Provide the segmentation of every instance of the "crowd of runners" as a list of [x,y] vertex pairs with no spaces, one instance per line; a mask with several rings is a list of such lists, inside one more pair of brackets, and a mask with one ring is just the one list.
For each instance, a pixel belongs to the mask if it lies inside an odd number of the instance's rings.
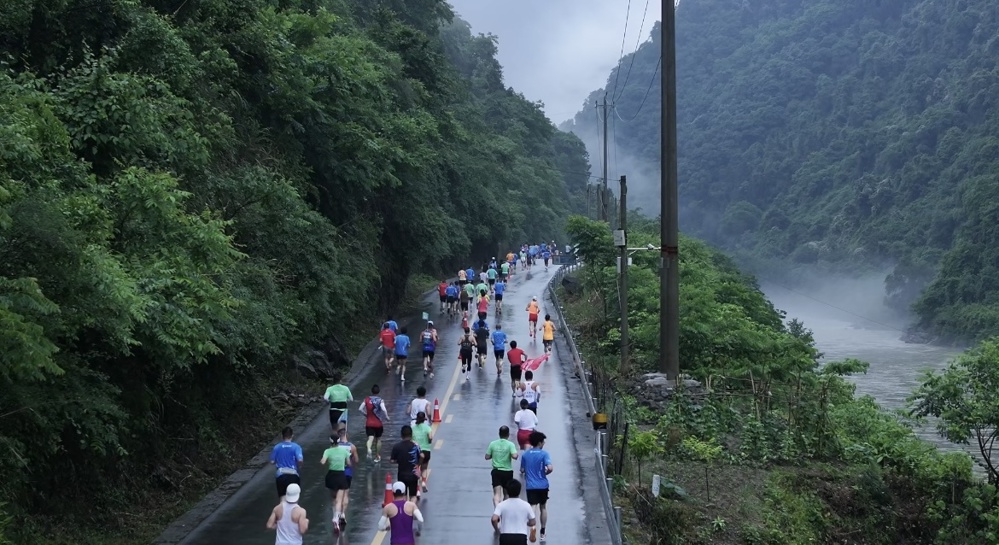
[[[477,272],[473,267],[459,272],[454,282],[442,280],[438,287],[441,316],[459,327],[458,356],[464,381],[468,381],[476,364],[482,372],[491,354],[499,378],[508,362],[511,390],[517,410],[510,425],[500,426],[497,438],[488,444],[484,457],[491,462],[490,478],[494,511],[491,519],[501,545],[521,545],[546,540],[548,476],[553,470],[551,458],[544,448],[546,437],[539,429],[538,409],[542,391],[533,374],[549,358],[557,327],[547,314],[539,327],[541,307],[535,295],[525,308],[531,341],[542,333],[543,354],[533,359],[497,324],[490,328],[489,317],[491,307],[496,317],[502,315],[503,294],[518,271],[529,271],[540,260],[547,270],[556,251],[553,244],[524,245],[519,252],[511,252],[498,262],[494,257]],[[397,465],[397,481],[391,485],[392,501],[385,504],[377,528],[391,533],[391,545],[413,545],[423,526],[423,516],[419,508],[422,496],[429,491],[427,480],[434,436],[433,408],[425,386],[420,386],[402,414],[401,440],[391,447],[390,462]],[[336,375],[322,397],[329,403],[330,443],[319,462],[328,470],[323,483],[330,493],[334,532],[339,533],[345,526],[353,469],[361,462],[358,447],[350,441],[346,427],[350,404],[356,401],[350,389]],[[276,486],[280,502],[272,512],[266,526],[277,531],[276,545],[299,545],[309,525],[306,511],[297,504],[302,490],[299,469],[303,461],[302,449],[294,440],[293,429],[285,428],[282,442],[275,446],[270,458],[276,469]],[[365,456],[375,463],[381,462],[381,440],[385,427],[393,422],[377,383],[356,407],[365,422]],[[386,373],[405,382],[412,341],[407,330],[390,317],[382,325],[379,336]],[[431,319],[417,335],[424,379],[434,379],[434,360],[440,338],[435,322]],[[515,477],[514,462],[518,461],[520,480]]]

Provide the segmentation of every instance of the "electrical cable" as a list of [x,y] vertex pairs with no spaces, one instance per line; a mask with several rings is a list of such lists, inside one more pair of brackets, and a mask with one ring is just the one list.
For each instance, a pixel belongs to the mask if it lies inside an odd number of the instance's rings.
[[642,42],[644,26],[648,12],[649,0],[647,0],[643,14],[642,22],[639,30],[635,48],[628,69],[624,83],[621,87],[621,94],[612,98],[616,101],[621,96],[622,96],[628,84],[634,63],[637,56],[637,52]]
[[615,81],[614,88],[611,94],[612,98],[616,95],[620,73],[620,63],[622,58],[626,40],[629,21],[630,21],[630,12],[631,0],[628,0],[625,25],[621,43],[618,65],[615,75]]
[[661,65],[662,57],[660,56],[646,92],[638,109],[632,117],[627,120],[620,116],[615,105],[615,113],[623,122],[628,123],[637,118],[643,107],[655,82],[656,76],[658,73]]

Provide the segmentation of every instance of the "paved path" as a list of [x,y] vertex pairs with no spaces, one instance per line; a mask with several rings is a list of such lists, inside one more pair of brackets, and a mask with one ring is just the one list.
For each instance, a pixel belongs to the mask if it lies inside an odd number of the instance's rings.
[[[419,543],[438,545],[492,544],[496,539],[489,521],[492,510],[489,461],[484,460],[484,450],[502,424],[511,425],[516,409],[507,371],[497,377],[491,354],[484,369],[475,369],[467,382],[461,376],[457,358],[460,323],[434,315],[440,338],[436,360],[437,373],[434,379],[423,379],[418,345],[411,352],[406,382],[401,383],[397,376],[388,377],[380,361],[353,392],[358,402],[351,404],[348,430],[361,455],[361,463],[355,468],[345,531],[337,537],[332,533],[330,496],[322,481],[326,471],[318,462],[327,445],[330,427],[325,413],[295,437],[305,451],[302,504],[308,511],[312,526],[305,538],[305,544],[389,545],[390,535],[375,530],[384,494],[386,472],[396,475],[396,467],[388,461],[391,445],[399,439],[400,426],[409,422],[403,411],[420,384],[427,387],[429,399],[439,398],[443,423],[436,425],[428,487],[420,506],[427,521]],[[567,384],[557,350],[535,375],[544,392],[539,409],[540,429],[548,435],[546,446],[553,460],[547,543],[566,544],[605,543],[606,536],[590,536],[589,523],[603,530],[603,512],[594,512],[593,502],[581,498],[584,482],[571,426],[585,421],[585,415],[569,416]],[[273,544],[275,535],[263,527],[270,510],[277,502],[273,471],[269,466],[256,475],[181,543],[186,545],[245,544]],[[496,316],[493,308],[487,321],[493,330],[496,323],[532,357],[544,354],[541,340],[531,341],[525,308],[532,295],[542,301],[542,320],[545,312],[544,291],[551,274],[536,266],[533,275],[520,271],[506,289],[504,314]],[[386,427],[380,464],[366,459],[363,420],[356,407],[377,382],[393,422]],[[588,496],[598,494],[588,482]],[[415,346],[418,332],[409,331]],[[581,403],[575,400],[576,413]]]

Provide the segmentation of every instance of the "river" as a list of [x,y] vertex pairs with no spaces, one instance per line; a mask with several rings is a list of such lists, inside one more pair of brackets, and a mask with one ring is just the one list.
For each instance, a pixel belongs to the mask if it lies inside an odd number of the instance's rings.
[[[918,385],[925,370],[941,370],[961,350],[930,345],[906,343],[900,340],[906,320],[894,315],[882,303],[881,282],[850,281],[820,290],[791,290],[783,286],[765,283],[760,287],[777,308],[786,311],[788,320],[796,317],[813,333],[818,350],[824,354],[822,361],[834,361],[852,357],[871,363],[868,373],[850,378],[856,385],[858,395],[870,395],[887,409],[897,409],[906,407],[906,399]],[[940,437],[931,423],[915,430],[919,436],[945,450],[963,450],[971,452],[967,447],[955,445]]]

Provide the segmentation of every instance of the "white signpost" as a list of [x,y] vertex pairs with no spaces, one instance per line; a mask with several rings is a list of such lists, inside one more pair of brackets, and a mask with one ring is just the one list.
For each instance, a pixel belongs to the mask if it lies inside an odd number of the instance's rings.
[[657,498],[660,494],[661,480],[661,475],[653,475],[652,482],[652,495]]

